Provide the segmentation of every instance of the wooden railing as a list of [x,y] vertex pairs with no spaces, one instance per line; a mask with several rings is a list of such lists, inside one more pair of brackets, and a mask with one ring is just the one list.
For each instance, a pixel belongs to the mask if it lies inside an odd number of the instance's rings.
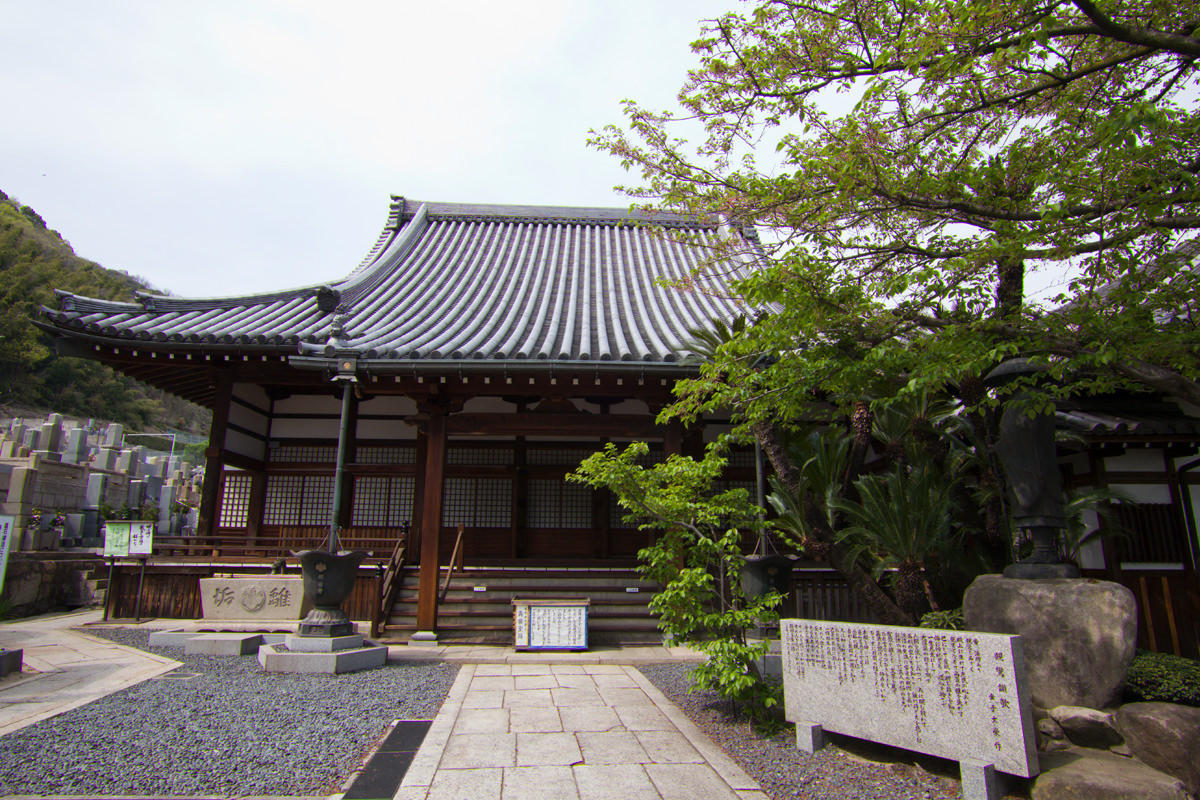
[[402,528],[391,555],[386,565],[381,579],[378,599],[373,608],[371,630],[372,637],[379,637],[385,628],[401,584],[401,577],[404,564],[408,539],[408,527],[406,523]]
[[444,602],[447,593],[453,576],[455,572],[462,569],[463,565],[463,550],[462,550],[464,531],[464,526],[459,525],[457,531],[457,536],[449,563],[443,585],[439,594],[439,602]]
[[[244,558],[267,559],[289,558],[294,551],[325,547],[328,530],[325,526],[281,526],[263,529],[258,537],[248,537],[244,531],[236,529],[223,529],[214,536],[156,536],[154,540],[154,556],[201,558]],[[369,551],[373,557],[381,559],[394,549],[397,539],[397,529],[393,527],[358,527],[344,528],[339,538],[341,549]]]

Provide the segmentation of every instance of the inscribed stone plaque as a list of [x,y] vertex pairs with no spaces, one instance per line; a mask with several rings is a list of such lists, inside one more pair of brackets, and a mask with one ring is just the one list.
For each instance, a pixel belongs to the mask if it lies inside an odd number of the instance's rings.
[[301,619],[308,609],[304,599],[302,578],[298,576],[257,576],[230,578],[204,578],[199,580],[204,618],[222,620],[257,620],[280,621]]
[[1001,772],[1028,777],[1038,774],[1038,766],[1028,689],[1023,683],[1024,667],[1020,636],[787,619],[781,621],[786,720],[819,724],[827,730],[946,758],[991,763]]
[[538,600],[524,600],[514,597],[514,649],[587,649],[587,612],[589,603],[588,599]]

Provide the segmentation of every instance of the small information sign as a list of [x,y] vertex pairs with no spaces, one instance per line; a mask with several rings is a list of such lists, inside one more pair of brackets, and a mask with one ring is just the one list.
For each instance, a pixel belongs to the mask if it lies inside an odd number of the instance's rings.
[[540,599],[528,599],[514,598],[514,648],[518,650],[544,650],[548,649],[587,650],[587,617],[590,601],[586,598]]
[[3,590],[9,552],[14,529],[14,518],[11,516],[0,516],[0,591]]
[[152,551],[154,525],[152,521],[106,521],[103,557],[119,557],[151,555]]
[[106,521],[105,526],[104,544],[102,553],[103,557],[127,557],[129,553],[129,539],[130,531],[128,523],[112,521]]

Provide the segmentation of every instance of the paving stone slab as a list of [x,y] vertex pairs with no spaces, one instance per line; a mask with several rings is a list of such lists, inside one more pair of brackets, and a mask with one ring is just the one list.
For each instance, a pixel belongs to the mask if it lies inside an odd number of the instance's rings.
[[469,734],[452,734],[447,742],[438,774],[447,769],[461,769],[515,766],[516,734]]
[[170,631],[155,631],[150,633],[148,644],[151,647],[184,647],[186,642],[203,634],[193,631],[183,631],[174,630]]
[[256,653],[262,643],[262,638],[261,634],[207,633],[187,639],[184,643],[185,655],[239,656]]
[[569,733],[518,733],[517,738],[517,755],[516,762],[518,766],[571,766],[582,762],[582,755],[575,736]]
[[504,770],[502,796],[506,800],[578,800],[579,796],[571,768],[567,766],[527,766]]

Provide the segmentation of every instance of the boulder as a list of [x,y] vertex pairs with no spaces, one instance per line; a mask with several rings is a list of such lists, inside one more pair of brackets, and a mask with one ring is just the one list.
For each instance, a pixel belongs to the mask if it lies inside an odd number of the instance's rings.
[[1060,739],[1064,737],[1064,731],[1061,725],[1051,717],[1047,717],[1037,722],[1036,728],[1039,733],[1051,739]]
[[1200,708],[1161,702],[1141,702],[1124,705],[1116,712],[1116,726],[1123,735],[1134,756],[1155,768],[1180,779],[1191,793],[1200,795]]
[[1034,782],[1030,795],[1033,800],[1188,800],[1187,791],[1179,780],[1134,760],[1111,754],[1105,751],[1072,749],[1068,751],[1041,754],[1039,758],[1042,770]]
[[1094,709],[1077,706],[1059,706],[1050,710],[1050,717],[1060,725],[1067,738],[1073,743],[1082,747],[1105,749],[1121,744],[1124,740],[1114,726],[1113,715]]
[[1021,635],[1026,678],[1033,703],[1048,708],[1065,705],[1098,708],[1109,705],[1116,696],[1136,650],[1136,605],[1132,592],[1119,584],[1088,579],[1021,580],[986,574],[977,578],[965,592],[963,610],[968,630]]

